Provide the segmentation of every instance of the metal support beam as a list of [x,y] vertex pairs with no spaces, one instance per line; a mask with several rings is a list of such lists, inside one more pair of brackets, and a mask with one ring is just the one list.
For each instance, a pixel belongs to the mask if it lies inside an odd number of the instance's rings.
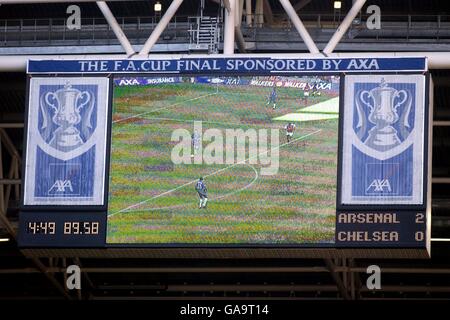
[[97,4],[103,15],[116,36],[120,43],[124,49],[128,57],[132,56],[136,53],[135,51],[131,45],[128,39],[121,28],[118,23],[105,1],[97,1]]
[[0,123],[0,128],[24,128],[24,123]]
[[259,27],[260,28],[262,27],[264,22],[263,11],[263,0],[256,0],[255,7],[255,27]]
[[252,1],[250,0],[245,0],[246,18],[246,23],[249,28],[252,24]]
[[[238,291],[245,292],[247,291],[252,292],[287,292],[291,291],[304,292],[313,292],[317,291],[328,292],[333,292],[337,291],[336,286],[330,285],[285,285],[283,284],[267,285],[217,285],[206,285],[168,285],[166,289],[167,292],[185,292],[200,292],[204,291],[209,292],[234,292]],[[108,288],[103,286],[102,289],[106,290]],[[125,288],[125,290],[129,290],[131,288]]]
[[6,229],[6,230],[10,236],[12,236],[15,240],[16,236],[16,233],[14,228],[2,210],[2,212],[0,212],[0,220]]
[[450,121],[433,121],[433,126],[450,126]]
[[31,260],[35,265],[44,275],[52,284],[66,299],[71,300],[72,300],[71,296],[67,293],[63,286],[49,273],[48,274],[47,269],[43,263],[37,258],[32,258]]
[[225,11],[225,19],[224,36],[223,53],[226,55],[230,55],[234,54],[235,36],[235,19],[236,15],[235,11],[237,7],[236,4],[236,0],[229,0],[230,10]]
[[6,132],[4,128],[0,128],[0,135],[5,146],[7,150],[10,154],[12,157],[16,157],[20,164],[21,162],[21,156],[15,147],[14,144]]
[[245,40],[242,33],[240,26],[236,26],[238,27],[235,27],[235,35],[237,46],[239,50],[239,52],[244,53],[246,53],[246,49]]
[[246,53],[246,49],[245,40],[243,36],[241,28],[243,9],[244,4],[244,0],[236,0],[236,6],[237,6],[235,10],[236,14],[235,19],[235,37],[236,43],[240,53]]
[[21,179],[0,179],[0,184],[3,185],[15,185],[13,184],[20,185],[21,183]]
[[[48,3],[52,4],[61,3],[65,3],[84,2],[97,2],[97,0],[75,0],[77,1],[69,0],[0,0],[0,5],[3,4],[24,4],[43,3]],[[105,2],[107,1],[112,2],[116,1],[116,2],[120,1],[124,1],[122,0],[105,0]]]
[[[15,239],[16,237],[16,232],[6,215],[7,209],[7,204],[5,200],[4,185],[0,183],[0,220],[3,224],[10,235]],[[1,136],[0,137],[0,179],[3,179],[3,165],[2,146],[3,140]]]
[[293,6],[296,12],[300,11],[301,9],[311,2],[311,0],[301,0],[298,2]]
[[273,20],[273,14],[272,9],[268,0],[263,0],[263,9],[264,17],[268,24],[271,25],[272,25],[274,21]]
[[183,1],[184,0],[173,0],[165,13],[149,37],[140,51],[138,55],[148,55],[153,46],[157,41],[165,29]]
[[347,31],[354,19],[356,17],[363,6],[367,0],[357,0],[353,3],[352,7],[331,38],[327,44],[323,51],[325,54],[329,54],[333,52],[339,42]]
[[[224,0],[223,0],[223,4],[225,8],[226,8],[229,13],[231,10],[230,0]],[[234,0],[231,0],[232,1]]]
[[[89,287],[91,289],[95,287],[94,284],[89,276],[87,272],[82,272],[82,274]],[[74,262],[80,267],[80,270],[83,270],[83,267],[79,258],[77,257],[78,258],[74,258]]]
[[[116,273],[124,274],[128,273],[132,274],[137,273],[208,273],[289,273],[327,273],[330,271],[326,268],[321,266],[315,267],[85,267],[81,268],[81,273],[105,273],[103,274]],[[29,268],[15,269],[0,269],[0,274],[27,273],[34,273],[38,270]],[[64,268],[47,268],[48,272],[58,273],[67,272]],[[344,272],[348,269],[343,269],[340,267],[335,267],[335,272]],[[79,258],[75,258],[75,263],[81,267],[81,264]]]
[[292,22],[296,28],[299,34],[303,40],[309,51],[314,54],[319,53],[319,50],[305,27],[294,9],[289,1],[290,0],[279,0],[283,7],[286,12],[290,18]]
[[[12,158],[10,171],[9,178],[15,174],[18,179],[18,172],[17,168],[20,160],[20,156],[6,133],[3,128],[0,131],[0,180],[3,180],[3,154],[1,151],[3,145],[4,145]],[[11,188],[11,184],[7,185],[7,191],[5,197],[4,189],[4,185],[0,183],[0,220],[3,224],[12,238],[16,239],[17,235],[16,231],[8,219],[6,215],[7,208],[9,196]],[[61,285],[51,274],[47,273],[46,267],[42,263],[38,258],[32,258],[31,260],[36,267],[53,285],[56,289],[64,295],[67,299],[71,298],[64,289]]]
[[326,265],[332,276],[336,284],[339,291],[345,300],[349,300],[350,298],[348,294],[346,286],[342,279],[340,277],[336,270],[336,267],[334,263],[333,263],[331,259],[325,259]]
[[236,0],[236,8],[235,12],[236,12],[235,22],[235,26],[241,26],[242,22],[244,5],[244,0]]

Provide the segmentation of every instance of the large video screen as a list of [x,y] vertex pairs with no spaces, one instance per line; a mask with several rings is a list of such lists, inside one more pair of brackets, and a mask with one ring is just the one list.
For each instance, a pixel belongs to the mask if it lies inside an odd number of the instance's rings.
[[29,60],[27,70],[29,77],[24,146],[24,177],[19,222],[18,243],[23,248],[126,248],[127,254],[165,258],[185,252],[187,256],[211,257],[226,249],[227,256],[298,257],[312,253],[325,257],[338,250],[355,257],[368,257],[367,249],[376,248],[388,251],[372,251],[370,255],[389,254],[412,257],[429,257],[431,207],[430,203],[431,173],[428,169],[432,145],[429,139],[432,117],[432,81],[427,73],[426,57],[318,58],[276,55],[272,57],[168,57],[163,59],[87,60]]
[[335,235],[339,96],[339,76],[284,76],[244,77],[178,76],[174,77],[122,76],[114,79],[107,235],[107,244],[200,244],[273,245],[333,244]]

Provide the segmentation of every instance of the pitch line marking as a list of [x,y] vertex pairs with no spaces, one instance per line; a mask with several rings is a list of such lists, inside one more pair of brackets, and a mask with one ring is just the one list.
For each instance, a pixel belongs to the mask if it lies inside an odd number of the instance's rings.
[[[173,189],[164,192],[151,198],[145,200],[120,210],[108,215],[108,217],[112,217],[112,216],[129,210],[130,209],[137,207],[150,201],[178,190],[184,187],[194,183],[198,180],[196,179],[179,186]],[[259,155],[267,153],[270,150],[267,150],[256,155],[243,160],[229,166],[216,171],[203,177],[207,177],[215,175],[223,171],[227,170],[240,164],[244,163],[249,160],[259,156]],[[275,150],[292,143],[298,141],[315,134],[323,130],[318,128],[318,130],[300,137],[291,141],[278,146],[272,149]]]
[[[257,171],[253,166],[249,164],[245,164],[245,165],[250,167],[255,172],[255,176],[251,182],[243,187],[237,190],[235,190],[227,194],[216,197],[216,198],[212,197],[209,199],[216,201],[233,195],[251,187],[258,179],[259,175]],[[153,208],[143,209],[139,211],[146,211],[144,212],[153,211],[168,209],[173,209],[187,206],[184,204],[180,204],[182,205],[169,206],[157,208]],[[112,216],[114,214],[112,214],[108,216]]]
[[131,119],[137,118],[143,116],[143,115],[158,111],[163,110],[174,107],[187,102],[193,101],[206,97],[217,94],[217,92],[213,93],[208,94],[182,101],[176,103],[168,106],[150,110],[139,114],[128,117],[121,119],[116,120],[111,123],[116,123],[125,121]]
[[179,119],[171,118],[155,117],[149,118],[145,117],[146,120],[158,120],[167,121],[182,122],[189,123],[198,122],[214,124],[223,125],[236,126],[240,126],[240,127],[244,126],[248,127],[259,126],[264,127],[266,126],[250,123],[251,124],[232,123],[215,121],[201,120],[191,120]]

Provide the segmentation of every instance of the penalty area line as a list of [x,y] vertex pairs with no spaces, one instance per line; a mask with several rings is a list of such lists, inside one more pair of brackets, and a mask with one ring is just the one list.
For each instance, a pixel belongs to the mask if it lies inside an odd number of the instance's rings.
[[241,128],[242,127],[256,127],[259,125],[251,124],[244,124],[236,122],[235,123],[227,122],[211,121],[207,120],[195,119],[196,120],[184,119],[169,118],[159,117],[145,117],[146,120],[155,120],[179,122],[188,123],[200,122],[203,123],[220,125],[225,126],[232,126]]
[[[254,171],[255,175],[252,181],[248,184],[241,188],[220,196],[216,197],[209,197],[207,198],[211,200],[209,201],[217,201],[227,197],[231,196],[249,188],[258,180],[259,176],[259,175],[256,169],[252,165],[248,164],[243,164],[247,166],[248,166]],[[186,207],[186,205],[185,204],[181,204],[179,205],[169,206],[156,208],[142,209],[138,211],[143,212],[145,212],[162,210],[169,209],[174,209],[182,207]]]
[[150,110],[139,114],[128,117],[121,119],[116,120],[111,123],[117,123],[136,118],[140,117],[147,114],[171,108],[187,102],[194,101],[203,98],[213,95],[216,95],[217,93],[216,91],[215,93],[211,93],[194,98],[193,98],[179,102],[176,103],[168,106]]
[[[171,193],[194,183],[198,180],[193,180],[184,184],[155,196],[120,210],[110,214],[108,217],[111,217],[117,214],[125,212],[130,210],[130,209],[138,207],[150,201]],[[229,169],[241,164],[249,160],[269,152],[269,149],[265,151],[253,156],[223,168],[204,176],[205,178],[212,176]],[[274,148],[270,150],[275,150],[295,142],[301,140],[318,133],[322,131],[322,129],[318,129],[318,130],[302,136],[289,142],[285,143]]]

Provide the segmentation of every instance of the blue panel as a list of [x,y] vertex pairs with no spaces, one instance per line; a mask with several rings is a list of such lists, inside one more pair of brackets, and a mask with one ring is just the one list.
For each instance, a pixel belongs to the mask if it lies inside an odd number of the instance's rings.
[[29,60],[27,72],[32,73],[160,73],[169,73],[190,74],[194,73],[213,74],[227,73],[242,74],[258,74],[272,72],[308,72],[312,73],[323,72],[357,72],[404,71],[426,71],[426,58],[340,58],[321,59],[253,57],[254,58],[197,58],[146,60],[37,60]]
[[394,204],[413,205],[423,205],[423,196],[424,184],[423,177],[425,160],[424,147],[425,116],[426,108],[424,104],[424,76],[414,75],[369,75],[358,76],[354,75],[346,77],[343,130],[343,138],[342,205],[359,205],[363,204],[382,205]]
[[36,175],[34,196],[37,198],[69,198],[73,197],[92,198],[94,194],[94,178],[95,162],[92,160],[95,159],[95,147],[91,148],[80,156],[66,161],[61,160],[53,157],[44,152],[38,147],[36,161]]
[[87,77],[83,78],[71,77],[37,77],[30,80],[30,91],[27,130],[27,151],[26,156],[24,205],[103,205],[104,199],[105,150],[106,142],[108,95],[108,78]]
[[401,196],[408,197],[412,197],[413,179],[413,156],[412,146],[399,155],[384,161],[373,158],[361,152],[356,148],[352,146],[352,197],[358,197],[396,197]]
[[345,211],[337,213],[336,228],[336,247],[368,247],[379,248],[383,247],[412,248],[425,248],[428,240],[426,237],[426,214],[422,211],[401,211],[387,212],[373,211],[369,212],[357,211]]

